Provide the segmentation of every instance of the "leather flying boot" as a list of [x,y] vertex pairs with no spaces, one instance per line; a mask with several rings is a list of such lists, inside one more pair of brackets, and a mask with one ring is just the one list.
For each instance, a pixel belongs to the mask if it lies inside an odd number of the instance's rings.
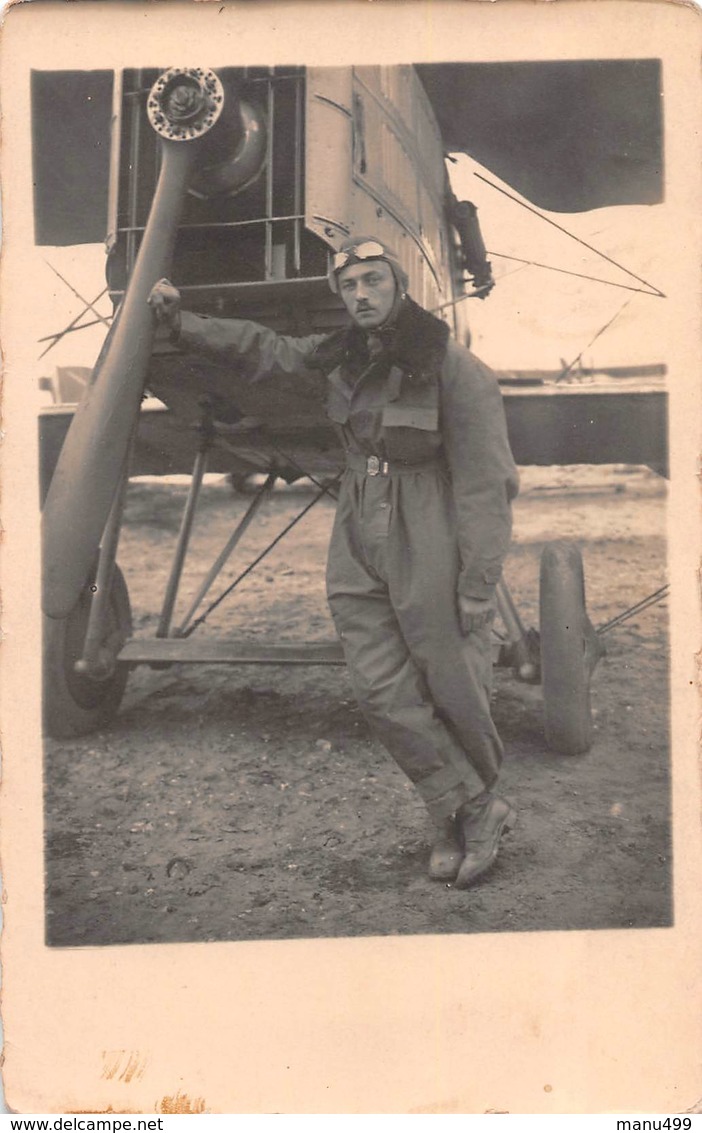
[[462,810],[459,821],[464,847],[464,856],[455,880],[455,887],[461,889],[468,888],[492,866],[497,857],[500,839],[503,833],[512,828],[516,820],[516,812],[505,800],[496,795],[487,792]]
[[450,882],[454,881],[457,875],[463,859],[463,848],[459,823],[456,816],[445,819],[438,829],[438,836],[432,847],[429,862],[428,872],[431,879],[439,881]]

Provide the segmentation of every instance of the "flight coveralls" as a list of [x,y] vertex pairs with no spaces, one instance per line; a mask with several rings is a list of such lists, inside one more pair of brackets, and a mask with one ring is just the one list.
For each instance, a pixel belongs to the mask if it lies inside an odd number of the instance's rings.
[[328,377],[326,410],[339,433],[347,455],[327,564],[327,595],[356,696],[370,727],[418,790],[436,823],[496,783],[504,751],[490,714],[492,664],[489,627],[466,635],[461,632],[457,594],[489,600],[500,576],[511,535],[511,500],[518,491],[518,476],[510,450],[500,390],[493,374],[470,352],[449,339],[446,325],[406,298],[392,326],[369,335],[356,326],[331,335],[292,339],[245,320],[207,318],[182,311],[179,342],[187,348],[231,364],[244,381],[321,369]]

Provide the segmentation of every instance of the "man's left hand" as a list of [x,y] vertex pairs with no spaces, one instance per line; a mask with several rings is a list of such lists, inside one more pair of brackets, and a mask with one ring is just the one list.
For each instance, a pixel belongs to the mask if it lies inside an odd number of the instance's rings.
[[495,614],[495,608],[492,599],[480,599],[459,595],[458,601],[461,632],[465,635],[482,630],[492,622]]

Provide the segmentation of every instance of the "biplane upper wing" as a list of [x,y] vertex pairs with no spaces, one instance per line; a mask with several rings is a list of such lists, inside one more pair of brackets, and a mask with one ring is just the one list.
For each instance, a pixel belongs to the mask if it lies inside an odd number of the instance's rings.
[[[429,64],[416,66],[438,120],[447,152],[464,151],[541,208],[571,213],[610,205],[651,204],[663,199],[661,80],[660,59]],[[109,139],[113,78],[110,71],[75,72],[41,71],[32,74],[34,180],[35,186],[35,240],[40,246],[98,242],[105,237],[109,172]]]
[[612,205],[655,204],[663,198],[661,61],[656,59],[600,60],[421,65],[416,68],[431,101],[448,152],[464,152],[489,169],[540,208],[551,211],[578,212]]
[[39,245],[62,246],[103,241],[106,233],[110,153],[110,126],[112,110],[113,72],[107,70],[91,71],[33,71],[31,78],[35,243]]

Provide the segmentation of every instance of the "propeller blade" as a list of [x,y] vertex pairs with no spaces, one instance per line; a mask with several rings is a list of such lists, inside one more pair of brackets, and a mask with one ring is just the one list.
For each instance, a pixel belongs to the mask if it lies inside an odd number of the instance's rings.
[[51,618],[65,618],[75,606],[88,579],[119,481],[130,439],[136,425],[155,333],[155,317],[147,301],[153,285],[169,271],[179,222],[191,173],[200,148],[198,143],[220,116],[223,101],[221,84],[213,73],[175,68],[161,76],[150,92],[147,108],[151,122],[162,138],[162,167],[139,253],[123,300],[65,440],[47,496],[43,519],[43,608]]

